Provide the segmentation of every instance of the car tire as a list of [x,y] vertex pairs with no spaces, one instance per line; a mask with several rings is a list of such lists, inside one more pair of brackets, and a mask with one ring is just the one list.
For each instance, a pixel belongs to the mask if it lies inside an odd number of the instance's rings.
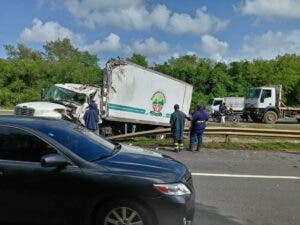
[[[118,200],[107,204],[99,209],[96,217],[96,221],[95,225],[109,225],[118,224],[122,225],[124,224],[129,225],[133,224],[148,225],[155,225],[153,222],[153,218],[151,218],[152,213],[148,210],[141,204],[135,201],[125,200]],[[141,222],[139,223],[136,222]]]

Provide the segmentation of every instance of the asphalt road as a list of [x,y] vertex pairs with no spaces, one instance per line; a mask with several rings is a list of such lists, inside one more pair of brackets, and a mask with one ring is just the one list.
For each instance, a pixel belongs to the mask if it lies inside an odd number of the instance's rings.
[[[185,151],[180,153],[174,153],[166,151],[161,151],[171,156],[186,164],[194,174],[193,179],[196,192],[196,209],[194,225],[295,225],[300,224],[300,154],[278,153],[279,152],[248,151],[211,150],[198,153],[194,153]],[[262,177],[256,175],[258,175],[265,175]],[[250,175],[246,177],[242,176]]]

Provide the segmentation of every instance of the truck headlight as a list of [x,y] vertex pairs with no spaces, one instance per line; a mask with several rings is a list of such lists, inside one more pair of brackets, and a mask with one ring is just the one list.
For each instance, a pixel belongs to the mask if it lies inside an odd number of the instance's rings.
[[191,192],[185,184],[181,183],[175,183],[173,184],[154,184],[154,187],[159,191],[164,194],[169,195],[177,196],[186,195],[190,195],[191,193]]

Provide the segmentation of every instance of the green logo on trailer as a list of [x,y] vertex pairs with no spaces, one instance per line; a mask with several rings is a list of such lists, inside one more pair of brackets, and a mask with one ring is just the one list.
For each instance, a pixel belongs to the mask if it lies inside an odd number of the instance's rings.
[[165,96],[162,92],[158,91],[154,93],[151,98],[152,102],[152,109],[154,110],[150,111],[151,116],[152,115],[157,116],[162,116],[162,114],[161,112],[166,102],[166,100]]

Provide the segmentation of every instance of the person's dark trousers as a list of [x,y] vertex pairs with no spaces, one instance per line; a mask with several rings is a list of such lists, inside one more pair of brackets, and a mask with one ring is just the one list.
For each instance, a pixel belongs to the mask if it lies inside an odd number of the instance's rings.
[[202,144],[202,138],[204,130],[202,129],[198,129],[200,130],[192,130],[190,134],[190,147],[192,150],[194,145],[195,147],[196,140],[197,138],[197,151],[200,151]]

